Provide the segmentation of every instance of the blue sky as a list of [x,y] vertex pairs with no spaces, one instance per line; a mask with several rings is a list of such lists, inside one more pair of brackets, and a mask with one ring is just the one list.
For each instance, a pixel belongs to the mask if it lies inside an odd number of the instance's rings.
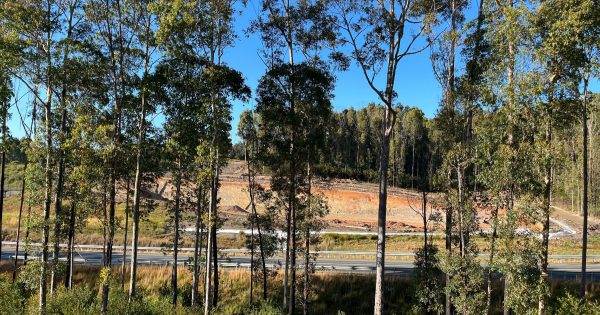
[[[399,66],[396,83],[396,90],[399,96],[399,102],[404,105],[417,107],[421,108],[427,117],[433,117],[437,109],[439,100],[441,96],[441,90],[433,74],[429,57],[429,49],[419,54],[410,56],[402,60]],[[246,79],[247,84],[251,87],[254,93],[259,78],[265,73],[266,69],[258,55],[258,51],[262,47],[259,36],[255,34],[248,36],[243,32],[252,20],[256,19],[259,7],[258,0],[250,0],[241,16],[237,16],[236,23],[239,37],[235,46],[226,50],[223,60],[230,66],[242,72]],[[364,107],[372,102],[379,103],[379,99],[368,85],[361,71],[353,64],[349,71],[335,73],[336,79],[333,102],[334,110],[339,111],[350,107],[359,108]],[[252,99],[247,105],[237,101],[233,109],[232,136],[234,143],[240,139],[235,135],[240,113],[246,109],[252,109],[255,103]],[[383,87],[382,83],[384,78],[380,77],[377,81],[379,87]]]
[[[419,107],[429,119],[435,115],[442,93],[440,87],[433,74],[428,49],[419,54],[405,57],[400,63],[395,84],[399,102],[406,106]],[[258,55],[258,51],[262,46],[259,36],[255,34],[248,36],[244,33],[251,21],[256,19],[260,0],[250,0],[247,5],[236,18],[235,26],[238,34],[238,38],[234,46],[226,50],[223,59],[229,66],[242,72],[248,84],[254,93],[259,78],[265,73],[266,69]],[[367,84],[361,72],[354,63],[348,71],[336,73],[336,86],[334,93],[333,106],[337,112],[349,107],[360,108],[372,102],[379,102],[377,97]],[[255,103],[252,98],[249,103],[235,102],[232,115],[233,116],[231,136],[234,143],[239,141],[236,131],[240,113],[246,109],[252,109]],[[13,135],[17,137],[25,136],[21,126],[20,119],[14,105],[11,109],[12,117],[9,123],[9,127]],[[469,7],[466,13],[467,21],[476,17],[477,7]],[[598,92],[600,85],[596,79],[591,86],[591,91]],[[384,78],[380,77],[377,81],[381,87]],[[458,72],[462,63],[459,56]],[[161,123],[162,119],[155,119],[155,123]],[[25,106],[21,106],[22,114]],[[15,87],[19,89],[18,83]],[[24,88],[20,87],[22,93]]]

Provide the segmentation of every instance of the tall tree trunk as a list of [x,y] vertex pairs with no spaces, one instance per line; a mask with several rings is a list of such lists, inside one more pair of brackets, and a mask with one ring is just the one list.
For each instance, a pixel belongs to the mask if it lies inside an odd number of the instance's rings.
[[16,240],[15,253],[14,255],[15,257],[12,276],[12,282],[14,283],[16,279],[18,260],[20,240],[21,227],[23,207],[24,203],[25,196],[25,192],[26,176],[25,177],[28,162],[26,160],[23,170],[23,176],[21,184],[21,193],[19,205],[19,209],[18,220]]
[[4,147],[1,154],[0,169],[0,195],[1,193],[0,200],[0,259],[1,261],[2,243],[3,239],[2,226],[2,222],[4,205],[5,191],[5,176],[6,152],[5,154],[6,148],[6,136],[5,134],[7,129],[6,126],[6,113],[2,119],[2,146]]
[[103,267],[107,274],[106,278],[102,281],[102,290],[101,311],[104,315],[108,310],[108,303],[110,279],[112,275],[112,261],[113,247],[115,228],[115,218],[116,196],[116,169],[115,158],[113,157],[109,178],[108,205],[109,209],[108,216],[107,236],[106,245],[104,266]]
[[[28,200],[27,211],[26,220],[25,239],[25,244],[28,244],[30,240],[31,210],[31,204],[30,200]],[[28,252],[26,249],[24,252],[23,262],[23,266],[27,264],[28,256]]]
[[67,267],[65,275],[65,288],[72,289],[73,283],[74,259],[75,232],[76,208],[76,204],[75,200],[71,200],[70,213],[68,236],[67,261]]
[[[30,137],[31,135],[31,140],[35,139],[36,132],[37,106],[37,98],[34,98],[32,106],[32,112],[31,116],[32,116],[30,128],[31,132]],[[30,228],[31,216],[31,201],[28,197],[27,206],[26,222],[25,233],[25,243],[27,244],[29,241]],[[28,253],[25,249],[23,259],[23,265],[27,265]],[[27,166],[29,160],[27,160],[23,172],[25,177]],[[22,199],[24,198],[24,194],[21,195]]]
[[174,227],[173,250],[173,256],[172,275],[171,279],[172,293],[172,298],[171,302],[174,307],[177,304],[178,290],[178,284],[177,280],[178,274],[178,256],[179,234],[180,208],[180,199],[182,175],[181,168],[181,163],[179,158],[177,162],[176,187],[175,197],[174,220]]
[[[61,218],[62,202],[64,182],[64,175],[65,165],[64,151],[62,148],[63,141],[61,138],[59,141],[57,180],[55,196],[55,205],[54,240],[54,248],[51,277],[50,292],[52,295],[57,285],[59,255],[60,251],[61,229]],[[61,101],[61,123],[60,128],[61,136],[64,137],[66,130],[66,117],[67,113],[66,106],[66,89],[63,87]]]
[[267,276],[266,263],[264,251],[264,246],[260,223],[258,219],[258,215],[256,210],[256,206],[254,194],[254,189],[256,185],[255,180],[254,174],[254,170],[252,169],[250,160],[254,158],[249,155],[247,146],[249,145],[245,140],[245,152],[248,176],[248,189],[252,214],[252,221],[256,224],[259,241],[259,249],[261,258],[262,274],[262,292],[263,300],[267,300]]
[[[142,180],[142,161],[145,138],[145,121],[146,93],[142,93],[141,98],[141,108],[137,139],[138,145],[136,155],[136,166],[134,188],[132,224],[132,244],[131,255],[130,278],[130,282],[128,302],[131,303],[135,297],[136,293],[137,275],[137,266],[138,248],[139,230],[140,208],[140,200]],[[146,64],[148,63],[148,59],[146,57]]]
[[[212,242],[213,262],[213,297],[212,302],[214,307],[218,306],[219,294],[219,276],[217,235],[217,230],[218,226],[215,224],[211,232],[213,240]],[[219,176],[219,158],[219,150],[217,147],[216,154],[216,160],[214,172],[214,178],[215,176],[213,187],[214,192],[211,194],[214,196],[213,211],[213,215],[216,222],[218,222],[219,218],[218,213],[218,198]]]
[[376,261],[376,282],[375,291],[374,314],[379,315],[383,314],[384,290],[385,254],[385,243],[387,207],[387,173],[389,161],[389,152],[391,131],[395,122],[396,114],[391,107],[392,94],[391,93],[394,87],[390,88],[391,83],[388,80],[388,95],[390,104],[387,104],[384,114],[381,146],[380,165],[379,196],[378,219],[377,244]]
[[245,138],[244,140],[244,160],[247,166],[248,176],[248,189],[250,200],[251,211],[250,220],[250,228],[251,232],[250,243],[251,258],[250,263],[250,293],[249,302],[250,308],[253,308],[254,284],[254,246],[254,231],[255,219],[254,215],[253,194],[253,190],[251,176],[251,171],[249,158],[248,151],[248,144]]
[[[117,44],[118,54],[115,53],[112,30],[111,26],[107,26],[109,39],[109,48],[111,57],[113,76],[114,77],[113,88],[114,96],[112,142],[114,148],[109,157],[109,194],[108,233],[105,263],[103,267],[108,274],[102,283],[101,313],[104,314],[108,312],[109,285],[112,274],[112,260],[115,225],[116,191],[116,184],[119,177],[117,172],[118,160],[118,156],[115,150],[120,148],[121,138],[121,103],[125,94],[125,68],[124,61],[126,51],[124,45],[122,10],[120,0],[115,1],[118,20],[117,23],[118,30],[117,39]],[[107,21],[107,24],[111,23]],[[106,9],[111,10],[111,8]]]
[[[545,156],[545,172],[542,210],[543,218],[542,242],[540,268],[541,274],[541,281],[546,284],[548,280],[548,251],[550,227],[550,214],[552,182],[552,165],[551,156]],[[554,90],[552,87],[548,99],[548,104],[549,108],[547,114],[547,121],[545,133],[545,140],[546,154],[550,155],[552,151],[552,112],[551,108],[553,101],[553,94]],[[547,310],[547,298],[545,294],[542,294],[539,299],[538,312],[539,315],[545,315]],[[554,86],[554,81],[550,83]]]
[[[296,234],[297,236],[296,229],[297,224],[296,215],[296,209],[295,194],[296,190],[295,185],[296,170],[295,169],[296,165],[294,155],[294,153],[292,153],[291,169],[291,176],[290,203],[290,262],[291,280],[289,296],[289,304],[288,313],[291,315],[295,314],[296,290],[296,259],[297,255],[296,250]],[[292,146],[292,152],[294,152],[295,151]]]
[[487,293],[486,298],[487,314],[492,314],[491,301],[492,292],[493,288],[492,278],[495,253],[496,253],[496,246],[497,232],[498,216],[499,204],[496,205],[492,213],[492,225],[493,223],[492,232],[492,236],[490,248],[490,253],[488,262],[487,275]]
[[[52,59],[51,47],[52,39],[52,30],[48,26],[46,42],[46,61],[48,69],[46,76],[46,100],[44,105],[45,111],[46,143],[45,170],[45,192],[43,222],[42,245],[42,260],[40,276],[40,290],[39,309],[40,313],[44,314],[46,309],[47,285],[48,244],[49,238],[49,221],[51,209],[52,179],[52,124],[52,96],[53,92],[52,85],[52,73],[51,75]],[[49,0],[47,3],[46,22],[51,26],[51,8],[52,4]]]
[[[454,222],[453,221],[453,211],[452,207],[449,207],[446,212],[445,233],[445,245],[448,256],[452,256],[453,252],[452,251],[452,241],[453,235],[452,230]],[[451,315],[453,310],[452,305],[452,299],[448,289],[445,295],[445,315]],[[446,280],[446,287],[450,286],[451,279],[451,275],[448,273],[446,273],[445,282]],[[450,171],[448,175],[448,181],[452,180],[451,179]]]
[[[210,200],[208,218],[208,235],[206,261],[205,299],[205,314],[210,314],[212,304],[211,301],[211,287],[213,267],[213,259],[216,263],[217,259],[215,256],[216,252],[212,249],[215,248],[214,244],[216,240],[216,216],[215,212],[217,204],[217,177],[212,175],[211,181]],[[217,163],[213,160],[211,163],[211,169],[213,174],[217,171],[214,169],[218,168]]]
[[[52,295],[57,285],[58,269],[57,271],[60,248],[61,232],[61,221],[60,214],[62,210],[62,203],[64,182],[65,160],[65,154],[63,146],[66,137],[67,109],[67,83],[63,83],[61,90],[60,105],[61,109],[60,136],[58,142],[59,147],[58,152],[57,185],[55,195],[55,211],[54,234],[54,248],[51,278],[50,291]],[[66,44],[63,51],[63,67],[68,63],[70,51],[70,40],[72,36],[73,28],[73,19],[76,7],[76,3],[70,2],[67,26]]]
[[587,269],[586,271],[587,257],[588,231],[588,188],[589,184],[588,177],[588,128],[587,99],[587,95],[589,80],[589,75],[584,78],[583,97],[583,110],[582,114],[583,126],[583,173],[583,200],[582,204],[583,212],[583,232],[582,249],[581,272],[580,298],[585,302],[587,285],[586,286],[587,276]]
[[129,207],[130,203],[130,180],[131,179],[127,178],[126,189],[126,193],[125,216],[124,232],[123,245],[122,258],[121,275],[121,290],[124,290],[125,283],[126,269],[127,247],[128,231],[130,211]]
[[[305,232],[304,272],[303,287],[303,314],[307,315],[309,310],[310,288],[310,224],[307,222],[305,222],[306,227]],[[304,216],[306,221],[312,215],[311,212],[312,184],[311,161],[311,152],[309,147],[308,151],[307,166],[307,177],[308,185],[307,194],[308,196],[307,215]]]
[[107,224],[108,220],[107,207],[107,191],[105,179],[103,177],[102,188],[102,209],[103,213],[102,214],[102,229],[103,243],[102,260],[102,264],[104,265],[106,261],[107,235]]
[[195,218],[195,227],[194,250],[194,258],[192,287],[191,298],[191,306],[194,307],[198,304],[198,289],[200,273],[199,272],[202,240],[202,220],[201,222],[202,209],[203,191],[199,184],[199,187],[197,193],[197,198]]

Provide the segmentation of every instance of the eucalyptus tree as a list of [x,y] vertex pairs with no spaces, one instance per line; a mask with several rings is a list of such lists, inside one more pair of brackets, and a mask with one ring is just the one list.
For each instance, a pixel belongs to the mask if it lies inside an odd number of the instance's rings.
[[[209,161],[210,179],[210,195],[209,218],[210,235],[208,241],[206,295],[205,307],[210,309],[210,281],[214,279],[213,306],[218,302],[218,275],[216,260],[216,223],[217,191],[219,183],[218,174],[230,145],[228,134],[231,112],[231,99],[247,99],[249,92],[240,73],[220,63],[224,47],[232,44],[234,35],[231,28],[232,18],[231,1],[209,3],[187,2],[183,1],[174,3],[160,2],[155,6],[161,14],[159,40],[166,50],[169,57],[164,64],[168,101],[165,107],[169,122],[169,139],[179,147],[177,154],[186,154],[183,165],[187,167],[198,166],[198,160]],[[173,287],[174,303],[176,298],[176,271],[174,267]],[[215,264],[215,278],[211,276],[211,266]],[[197,220],[201,212],[196,212]],[[176,233],[174,244],[178,241]],[[205,183],[199,183],[198,189]]]
[[257,211],[257,200],[256,191],[262,188],[256,183],[255,176],[258,166],[258,158],[260,147],[258,141],[258,116],[251,111],[245,110],[240,115],[240,120],[238,126],[238,135],[243,139],[244,153],[244,158],[246,162],[247,175],[248,179],[248,193],[250,201],[249,205],[251,210],[249,218],[251,234],[249,247],[251,251],[250,304],[252,308],[253,302],[253,293],[254,269],[256,269],[254,260],[255,241],[254,230],[256,226],[258,237],[258,244],[260,259],[262,287],[262,296],[263,300],[267,300],[267,276],[265,245],[262,230]]
[[[332,47],[335,43],[335,34],[333,30],[332,18],[327,14],[327,3],[323,1],[286,1],[264,0],[261,3],[261,11],[257,20],[253,21],[249,30],[260,33],[264,48],[260,51],[263,61],[268,70],[263,78],[274,77],[280,77],[286,82],[284,91],[289,110],[289,118],[293,123],[286,122],[287,143],[288,147],[278,149],[289,151],[287,172],[279,177],[279,181],[288,181],[285,186],[287,203],[286,218],[286,252],[283,303],[285,309],[291,313],[295,312],[296,271],[296,219],[298,184],[302,182],[297,179],[304,168],[298,167],[299,159],[307,157],[299,153],[295,139],[301,137],[294,126],[296,119],[296,93],[306,93],[306,91],[299,91],[294,80],[299,79],[295,74],[297,61],[303,59],[307,64],[300,67],[305,68],[308,64],[326,69],[325,64],[320,62],[326,54],[325,50]],[[281,77],[287,74],[288,78]],[[284,67],[287,63],[288,68]]]
[[[10,100],[12,96],[12,91],[10,82],[8,76],[5,76],[5,73],[0,73],[0,116],[2,137],[0,171],[0,240],[2,240],[2,220],[4,208],[4,202],[3,204],[4,194],[5,172],[6,152],[9,147],[7,133],[8,132],[7,123],[9,116],[8,110],[10,106]],[[2,247],[0,244],[0,252],[2,251]]]
[[[204,63],[202,76],[197,78],[203,81],[201,104],[209,107],[203,109],[207,118],[204,120],[205,135],[210,135],[208,141],[211,175],[209,211],[208,225],[210,230],[208,241],[207,265],[206,298],[205,304],[206,312],[210,309],[211,278],[214,282],[213,287],[214,291],[212,304],[216,306],[218,299],[218,274],[216,234],[217,211],[219,178],[219,173],[230,145],[227,132],[229,128],[231,100],[237,98],[243,99],[248,96],[249,91],[238,73],[227,67],[222,65],[221,59],[225,49],[233,44],[235,37],[233,28],[234,12],[234,6],[237,1],[231,0],[220,0],[207,2],[187,1],[159,1],[155,7],[161,16],[159,34],[159,42],[164,45],[168,54],[177,58],[184,58],[195,59]],[[216,272],[212,278],[212,264]],[[233,75],[228,80],[227,75]]]
[[101,307],[101,312],[106,313],[108,309],[109,286],[112,276],[112,257],[114,237],[116,225],[115,218],[117,183],[122,177],[125,158],[122,145],[123,135],[123,111],[131,94],[131,79],[137,70],[135,66],[140,56],[133,53],[137,43],[133,40],[135,36],[135,28],[139,26],[141,17],[138,13],[137,1],[122,1],[108,2],[96,0],[89,0],[85,6],[85,15],[91,26],[92,38],[91,42],[98,54],[99,60],[103,66],[103,80],[110,88],[105,91],[104,102],[105,109],[110,118],[105,127],[109,127],[111,132],[109,145],[104,155],[107,180],[106,186],[108,211],[105,221],[107,231],[101,285],[102,298]]
[[[426,49],[428,45],[417,40],[423,35],[428,33],[432,15],[435,11],[435,3],[426,1],[389,0],[391,1],[333,1],[331,7],[335,12],[336,24],[342,35],[342,43],[349,48],[349,54],[345,56],[339,54],[341,60],[347,63],[349,58],[355,61],[363,75],[368,85],[382,102],[384,106],[379,172],[378,236],[376,262],[376,277],[374,313],[378,315],[383,313],[384,272],[385,260],[385,231],[386,227],[388,171],[390,141],[396,118],[396,111],[394,107],[398,93],[395,85],[400,61],[408,56],[416,54]],[[384,78],[382,87],[377,86],[379,76]]]
[[569,2],[567,8],[582,7],[579,11],[575,10],[571,11],[569,26],[574,27],[579,31],[576,42],[576,46],[582,53],[582,57],[579,61],[578,69],[579,69],[582,90],[580,93],[582,96],[582,115],[581,113],[583,135],[582,160],[583,165],[582,169],[583,191],[582,206],[583,204],[583,230],[581,279],[580,296],[585,301],[587,291],[586,278],[586,274],[588,231],[588,191],[590,183],[590,167],[593,175],[593,164],[588,151],[588,146],[592,148],[592,141],[589,135],[591,127],[588,123],[590,108],[588,92],[590,80],[592,78],[598,78],[600,75],[600,46],[597,39],[600,34],[600,13],[592,8],[597,7],[597,3],[590,1],[583,1],[579,2],[575,1],[574,3]]
[[[65,286],[68,290],[73,288],[74,260],[74,249],[77,232],[82,228],[89,217],[102,206],[103,192],[98,189],[104,179],[103,167],[104,163],[102,155],[107,144],[108,132],[106,128],[96,128],[104,123],[100,110],[96,105],[94,99],[88,95],[77,98],[76,106],[71,110],[71,120],[68,137],[65,141],[64,149],[67,154],[66,158],[69,162],[65,178],[65,196],[70,197],[68,220],[67,239],[67,262],[65,272]],[[87,77],[89,83],[93,82],[93,77]],[[96,67],[89,65],[92,70]]]
[[[486,106],[492,110],[497,109],[493,114],[498,122],[502,122],[503,126],[499,131],[500,141],[494,141],[498,152],[503,152],[502,156],[492,153],[488,156],[494,159],[486,161],[487,174],[496,176],[493,180],[496,187],[502,186],[501,196],[505,199],[500,203],[506,206],[506,219],[500,222],[502,240],[499,248],[506,245],[505,249],[516,249],[510,245],[516,240],[516,219],[520,214],[515,209],[515,199],[527,192],[519,190],[532,177],[526,171],[533,170],[518,164],[525,161],[524,156],[533,156],[531,141],[520,136],[532,130],[525,130],[526,125],[519,117],[527,112],[527,104],[530,99],[526,100],[527,95],[521,92],[517,88],[523,81],[519,75],[525,72],[523,68],[517,67],[517,63],[525,60],[526,47],[525,43],[529,40],[529,31],[526,18],[529,13],[525,2],[510,0],[506,1],[490,2],[485,8],[487,30],[485,34],[485,39],[490,45],[490,53],[494,55],[495,62],[490,64],[483,82],[492,96]],[[502,266],[502,261],[515,251],[498,252],[498,260],[500,269],[506,267],[504,275],[505,282],[504,293],[504,311],[506,315],[511,312],[511,298],[519,295],[512,295],[511,280],[517,280],[517,269],[523,265],[508,265]]]
[[[295,312],[296,269],[297,225],[306,204],[299,202],[304,194],[300,189],[304,189],[308,183],[308,160],[304,158],[315,145],[314,131],[310,124],[319,121],[326,121],[331,111],[331,99],[333,87],[333,79],[326,70],[312,66],[306,63],[292,65],[282,64],[274,67],[265,74],[259,82],[256,94],[257,101],[256,112],[260,117],[261,142],[268,144],[270,149],[261,150],[262,158],[274,171],[271,182],[271,189],[282,198],[286,199],[288,205],[293,204],[293,209],[285,208],[285,222],[290,221],[290,258],[291,280],[288,309],[291,315]],[[294,85],[293,102],[290,102],[289,92]],[[312,197],[305,197],[306,201]]]
[[[139,69],[141,74],[137,86],[138,93],[137,106],[133,106],[136,124],[132,129],[135,136],[135,168],[133,194],[132,231],[132,238],[129,296],[128,300],[130,304],[135,296],[137,277],[137,263],[141,193],[144,156],[148,125],[147,116],[156,111],[160,88],[156,84],[156,80],[151,72],[153,63],[157,61],[155,54],[157,47],[155,29],[157,22],[157,16],[152,10],[152,6],[156,1],[146,1],[134,2],[134,10],[139,16],[137,24],[132,27],[133,38],[137,44],[140,60]],[[127,200],[129,200],[129,178],[127,180]],[[124,269],[122,279],[122,286],[124,282]],[[127,234],[125,232],[125,243]],[[126,208],[126,217],[128,213]]]
[[59,24],[66,36],[56,43],[60,49],[56,62],[57,73],[55,78],[58,107],[60,115],[57,122],[56,143],[57,150],[56,163],[56,186],[54,198],[55,215],[54,220],[54,244],[52,268],[50,287],[50,292],[53,293],[58,283],[58,272],[60,245],[63,236],[62,225],[63,219],[62,208],[63,202],[66,161],[65,142],[68,136],[69,114],[69,107],[73,102],[73,98],[77,97],[78,83],[81,82],[82,72],[81,63],[76,58],[80,45],[87,39],[86,24],[83,18],[83,2],[78,0],[70,0],[62,2],[61,13]]
[[[445,231],[447,259],[446,264],[446,291],[445,310],[446,314],[452,314],[452,292],[462,294],[456,298],[461,300],[456,308],[464,310],[470,308],[475,309],[473,302],[480,303],[481,292],[469,292],[469,287],[478,287],[476,283],[481,280],[477,272],[481,271],[477,264],[476,247],[469,243],[470,236],[477,228],[476,211],[472,204],[474,185],[470,185],[473,181],[470,171],[473,167],[475,154],[472,131],[472,122],[473,110],[476,105],[473,92],[469,91],[478,89],[465,84],[465,77],[472,77],[472,62],[468,60],[469,66],[465,75],[461,77],[456,65],[458,56],[457,52],[462,48],[458,44],[463,42],[463,31],[467,1],[450,0],[441,3],[438,9],[438,18],[441,24],[449,24],[448,30],[443,32],[437,39],[432,39],[432,52],[431,57],[434,73],[443,91],[440,113],[436,119],[436,126],[448,132],[448,136],[440,143],[442,159],[438,179],[441,189],[446,193],[445,218]],[[480,2],[474,37],[476,41],[480,40],[483,4]],[[458,241],[459,255],[454,255],[453,246]],[[479,50],[480,42],[475,42],[477,58],[481,57]],[[473,297],[473,301],[466,303],[462,297]]]
[[[0,59],[3,59],[0,62],[0,108],[3,125],[4,126],[7,117],[10,100],[13,94],[10,80],[9,69],[14,66],[15,57],[14,54],[19,51],[15,49],[15,32],[11,29],[7,22],[10,17],[0,12]],[[0,239],[2,239],[2,222],[4,206],[3,205],[3,201],[0,201]],[[0,191],[4,191],[3,184],[4,186],[4,150],[2,150],[2,177],[1,182],[2,188]],[[4,13],[4,6],[7,5],[6,1],[0,1],[0,7]],[[0,243],[0,251],[1,253],[2,247]]]
[[[542,236],[541,270],[542,280],[547,286],[548,268],[548,253],[550,226],[551,194],[553,189],[553,175],[557,158],[556,150],[553,139],[557,132],[560,136],[561,130],[570,130],[572,122],[577,121],[579,89],[580,65],[586,60],[584,43],[586,31],[589,31],[590,23],[593,19],[593,3],[589,1],[554,1],[552,2],[540,2],[537,9],[538,13],[533,23],[537,41],[534,46],[535,57],[540,66],[541,75],[536,75],[536,79],[543,78],[541,91],[543,95],[541,116],[545,117],[544,138],[544,185],[543,198],[541,210],[543,227]],[[545,314],[548,308],[547,294],[543,294],[540,298],[538,310],[538,314]],[[587,198],[584,186],[584,205]]]
[[[50,230],[50,219],[52,192],[53,158],[53,95],[58,88],[54,80],[56,56],[59,51],[58,42],[62,39],[67,37],[61,24],[65,6],[64,1],[32,1],[30,2],[2,2],[3,15],[6,19],[4,25],[13,31],[14,37],[20,44],[15,54],[23,58],[19,68],[10,69],[10,75],[24,85],[30,94],[44,109],[45,148],[44,185],[45,194],[43,211],[42,254],[40,266],[40,291],[39,308],[41,313],[46,312],[48,245]],[[40,67],[29,67],[37,63]]]

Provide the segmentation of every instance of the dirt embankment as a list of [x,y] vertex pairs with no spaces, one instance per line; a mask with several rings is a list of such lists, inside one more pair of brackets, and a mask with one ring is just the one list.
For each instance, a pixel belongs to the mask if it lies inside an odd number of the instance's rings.
[[[334,231],[375,231],[377,226],[378,198],[378,185],[376,184],[343,179],[320,179],[315,181],[314,186],[317,193],[321,193],[328,200],[329,214],[324,218],[328,225],[327,229]],[[221,177],[221,186],[219,190],[220,208],[221,215],[227,219],[225,226],[229,228],[241,228],[248,213],[249,198],[247,190],[247,174],[244,162],[233,160],[223,170]],[[391,232],[417,232],[422,230],[422,218],[418,212],[421,207],[421,195],[414,191],[389,186],[387,204],[387,229]],[[163,178],[158,180],[156,186],[151,189],[151,194],[162,197],[164,201],[171,198],[174,190],[168,179]],[[270,176],[257,176],[256,181],[265,188],[269,188]],[[480,214],[482,229],[489,227],[487,218],[490,214],[482,210]],[[429,198],[434,199],[438,197],[432,194]],[[443,216],[439,228],[443,227]]]

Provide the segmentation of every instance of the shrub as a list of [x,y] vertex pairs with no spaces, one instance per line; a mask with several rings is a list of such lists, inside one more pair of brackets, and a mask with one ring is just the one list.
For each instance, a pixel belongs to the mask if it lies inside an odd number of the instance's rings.
[[12,284],[6,277],[0,276],[0,309],[1,313],[6,314],[19,314],[23,313],[23,309],[25,301],[21,294],[20,289],[17,285]]
[[579,298],[569,293],[559,298],[558,299],[553,311],[550,313],[558,315],[591,315],[600,314],[600,305],[596,303],[588,301],[582,304]]

